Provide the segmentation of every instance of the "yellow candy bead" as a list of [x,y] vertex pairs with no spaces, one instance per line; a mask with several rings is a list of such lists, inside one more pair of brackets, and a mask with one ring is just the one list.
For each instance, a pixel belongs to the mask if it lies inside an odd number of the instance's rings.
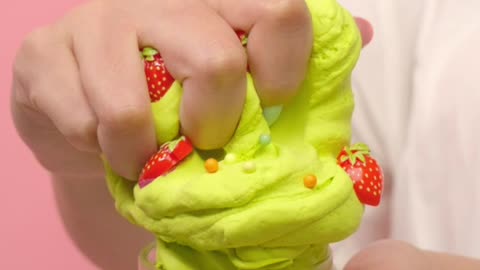
[[308,175],[304,177],[304,183],[305,187],[312,189],[316,187],[317,183],[317,179],[315,175]]

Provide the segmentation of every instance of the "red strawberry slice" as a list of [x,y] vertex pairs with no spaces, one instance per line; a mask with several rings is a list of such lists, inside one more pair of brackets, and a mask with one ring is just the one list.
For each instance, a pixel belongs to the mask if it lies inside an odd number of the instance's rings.
[[341,152],[337,158],[338,163],[349,175],[354,184],[354,189],[358,198],[361,203],[373,206],[378,206],[381,200],[383,189],[383,172],[377,161],[371,157],[369,148],[364,144],[356,144],[351,147],[345,147]]
[[[147,81],[148,85],[148,89],[151,102],[155,102],[161,99],[168,91],[171,86],[175,80],[168,71],[165,66],[164,61],[158,51],[149,47],[147,47],[142,50],[142,55],[144,62],[144,67]],[[246,32],[237,29],[236,33],[243,46],[246,46],[248,39]]]
[[139,185],[142,189],[144,187],[156,179],[157,177],[162,176],[167,174],[173,170],[184,160],[193,152],[193,146],[189,140],[183,136],[178,139],[174,141],[166,143],[162,145],[157,153],[150,158],[143,169],[139,178]]
[[[248,36],[246,32],[242,30],[235,30],[235,32],[241,43],[245,50],[248,43]],[[247,67],[247,71],[250,72],[250,68],[248,64]]]
[[168,71],[165,66],[164,61],[160,54],[154,49],[147,47],[142,50],[142,54],[144,61],[144,66],[148,87],[149,94],[151,102],[155,102],[161,99],[167,92],[175,80]]
[[175,159],[180,161],[183,160],[190,155],[193,151],[193,146],[191,142],[185,137],[182,137],[183,139],[175,141],[176,145],[174,144],[173,146],[170,142],[170,147],[174,149],[172,153],[172,154]]
[[235,32],[237,35],[243,46],[246,46],[248,42],[248,37],[245,31],[241,30],[235,30]]

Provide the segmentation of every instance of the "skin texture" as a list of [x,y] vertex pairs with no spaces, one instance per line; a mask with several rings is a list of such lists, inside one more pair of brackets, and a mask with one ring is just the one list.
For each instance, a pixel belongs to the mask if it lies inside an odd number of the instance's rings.
[[[192,139],[197,147],[208,149],[224,145],[230,138],[237,124],[245,97],[246,78],[245,73],[247,61],[251,67],[254,83],[264,105],[277,104],[289,99],[303,78],[310,50],[311,32],[310,16],[304,2],[299,0],[263,1],[162,1],[100,0],[86,3],[52,24],[36,30],[26,37],[14,62],[11,108],[19,134],[45,168],[51,172],[58,205],[70,235],[83,252],[103,269],[134,269],[135,263],[132,254],[149,240],[149,236],[140,230],[130,226],[115,213],[103,179],[103,169],[99,154],[103,152],[115,171],[129,179],[135,179],[144,163],[156,149],[155,135],[145,78],[137,48],[147,45],[155,47],[161,52],[172,75],[183,84],[186,94],[180,110],[183,132]],[[240,46],[232,28],[240,28],[251,33],[247,52]],[[357,21],[362,31],[364,44],[371,39],[368,23]],[[112,252],[121,260],[111,260]]]
[[455,269],[464,270],[472,270],[480,268],[480,261],[459,256],[422,250],[410,244],[401,241],[391,240],[383,240],[372,244],[354,256],[343,270],[381,270],[385,269],[396,270],[430,270],[428,269],[445,270]]

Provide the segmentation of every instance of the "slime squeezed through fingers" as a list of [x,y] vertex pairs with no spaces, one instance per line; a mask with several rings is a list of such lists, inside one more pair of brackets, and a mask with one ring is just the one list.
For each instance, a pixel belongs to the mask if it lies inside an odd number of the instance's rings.
[[[293,101],[285,105],[274,121],[265,118],[251,78],[248,74],[247,96],[242,116],[234,136],[224,148],[225,156],[212,160],[193,150],[167,169],[158,171],[155,177],[149,176],[148,183],[140,185],[119,177],[105,162],[109,188],[115,200],[118,211],[131,222],[153,233],[156,237],[156,268],[167,270],[235,270],[239,269],[262,270],[273,269],[296,270],[314,270],[329,258],[328,245],[346,238],[356,230],[361,220],[364,207],[357,197],[350,176],[337,164],[337,155],[350,143],[352,114],[354,105],[350,82],[350,75],[361,50],[360,34],[351,15],[333,0],[307,0],[314,28],[314,43],[307,76]],[[159,146],[180,139],[179,107],[182,95],[181,84],[174,82],[152,105]],[[169,153],[175,155],[175,144]]]

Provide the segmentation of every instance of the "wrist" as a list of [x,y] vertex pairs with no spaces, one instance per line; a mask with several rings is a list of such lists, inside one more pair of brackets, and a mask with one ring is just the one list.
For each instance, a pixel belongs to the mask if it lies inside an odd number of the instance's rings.
[[[83,254],[98,265],[98,269],[108,269],[123,270],[136,269],[136,255],[141,248],[153,240],[152,235],[129,223],[115,211],[115,204],[108,191],[104,176],[86,177],[80,174],[68,175],[62,174],[53,176],[53,188],[58,210],[65,229],[71,239]],[[111,260],[114,254],[116,259]]]

